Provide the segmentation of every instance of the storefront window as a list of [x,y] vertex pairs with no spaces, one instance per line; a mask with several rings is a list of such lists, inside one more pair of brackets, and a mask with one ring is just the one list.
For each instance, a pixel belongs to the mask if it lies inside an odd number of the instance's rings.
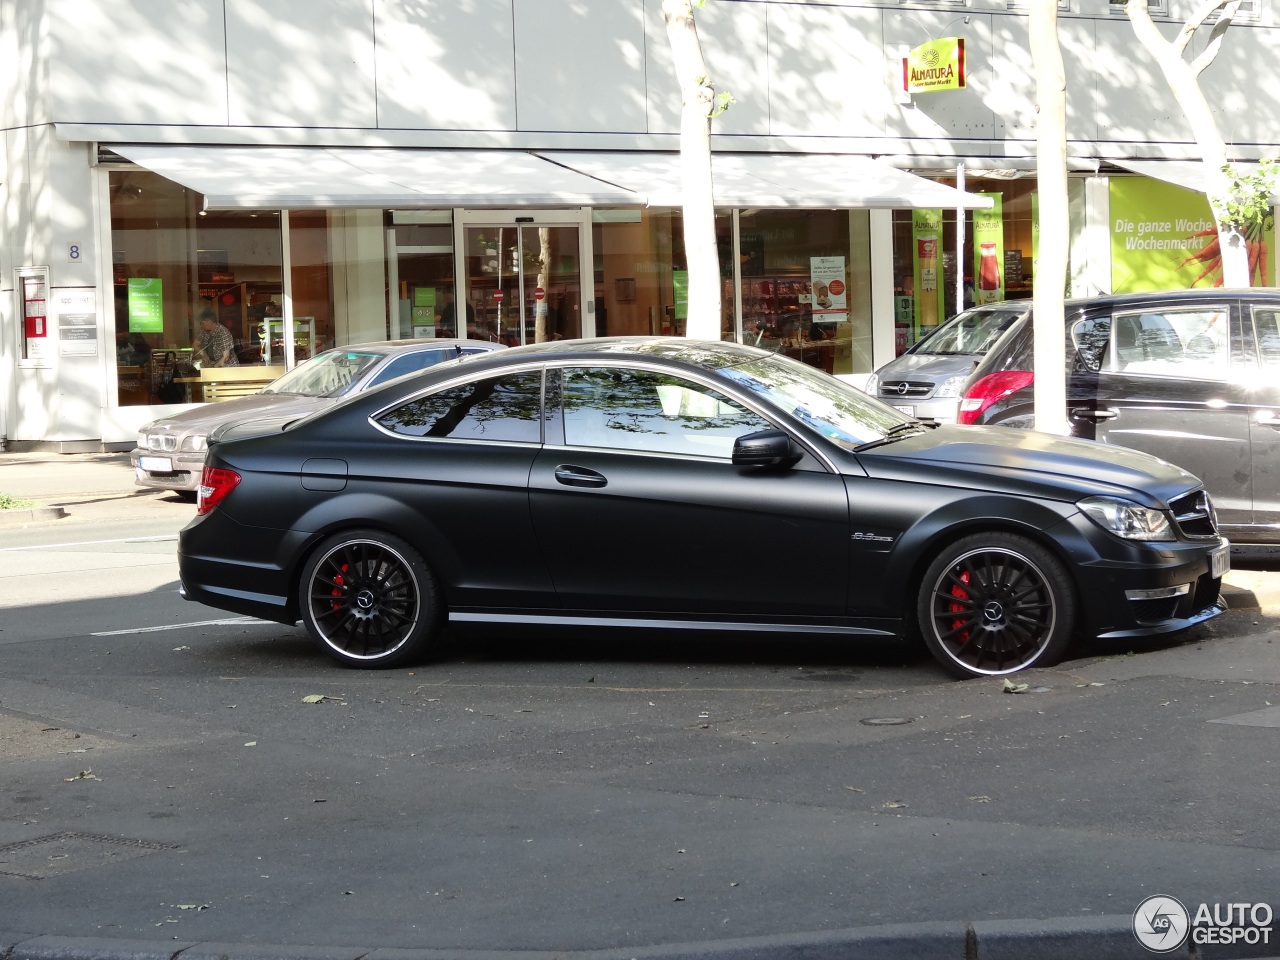
[[129,171],[110,174],[118,397],[120,405],[184,402],[192,397],[192,384],[200,381],[198,366],[249,367],[265,365],[262,337],[266,317],[279,314],[282,305],[280,220],[278,212],[202,212],[197,194],[151,173]]
[[[965,191],[993,197],[993,209],[970,211],[966,216],[963,251],[956,255],[956,210],[899,210],[893,214],[893,251],[896,351],[899,355],[943,321],[975,303],[1031,298],[1033,290],[1032,264],[1035,197],[1034,181],[981,179],[966,181]],[[957,305],[957,274],[961,277],[963,304]],[[955,186],[955,179],[941,179],[944,184]]]
[[[664,335],[684,335],[687,318],[687,268],[681,212],[668,210],[607,211],[618,220],[593,224],[595,266],[596,334],[603,336]],[[733,338],[732,243],[732,219],[724,210],[715,217],[722,282],[722,337]]]
[[466,317],[460,322],[457,316],[452,215],[450,211],[426,211],[403,210],[390,212],[388,232],[392,248],[388,253],[389,280],[397,302],[391,333],[391,338],[468,337],[476,334],[474,308],[468,308]]
[[743,337],[745,342],[775,348],[836,375],[871,371],[871,318],[868,235],[869,223],[866,211],[830,210],[765,210],[740,216]]

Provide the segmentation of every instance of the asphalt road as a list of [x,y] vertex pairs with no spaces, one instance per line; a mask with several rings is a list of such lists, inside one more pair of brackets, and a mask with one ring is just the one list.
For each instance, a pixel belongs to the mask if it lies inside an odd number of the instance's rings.
[[437,662],[383,673],[332,667],[297,629],[228,616],[178,598],[173,537],[192,507],[151,496],[136,509],[3,532],[0,566],[0,931],[169,943],[562,951],[728,942],[734,938],[802,936],[889,924],[1128,917],[1146,896],[1163,893],[1187,902],[1280,902],[1280,838],[1273,822],[1280,756],[1280,630],[1262,609],[1241,609],[1189,636],[1130,650],[1089,650],[1057,669],[1024,674],[1026,693],[1005,694],[1002,681],[951,682],[923,655],[888,645],[853,648],[817,642],[548,633],[452,637]]

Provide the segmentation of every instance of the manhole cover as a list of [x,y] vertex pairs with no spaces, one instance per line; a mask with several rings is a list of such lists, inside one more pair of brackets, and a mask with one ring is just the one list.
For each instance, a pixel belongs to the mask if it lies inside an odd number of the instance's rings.
[[888,717],[882,717],[880,718],[865,718],[859,721],[861,724],[870,726],[893,725],[902,725],[912,723],[912,718]]
[[44,837],[0,847],[0,874],[35,879],[43,879],[79,870],[135,858],[165,849],[177,849],[174,846],[137,840],[63,832]]

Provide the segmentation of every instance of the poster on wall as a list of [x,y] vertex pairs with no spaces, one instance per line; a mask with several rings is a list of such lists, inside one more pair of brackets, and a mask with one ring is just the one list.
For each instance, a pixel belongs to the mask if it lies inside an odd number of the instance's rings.
[[677,320],[686,320],[688,313],[688,271],[672,271],[674,307],[673,317]]
[[974,209],[973,215],[974,276],[975,302],[981,304],[1004,301],[1006,281],[1004,267],[1005,257],[1002,206],[1002,193],[980,193],[979,196],[991,197],[994,205],[988,209]]
[[[1208,202],[1203,193],[1152,179],[1112,177],[1109,189],[1111,224],[1111,266],[1113,291],[1119,293],[1222,285],[1222,268],[1218,239]],[[1275,285],[1275,229],[1273,224],[1263,235],[1248,242],[1252,285]]]
[[129,278],[127,282],[128,326],[129,333],[164,333],[163,304],[163,282],[161,278]]
[[912,211],[914,288],[915,293],[914,316],[917,328],[917,339],[937,325],[943,311],[943,293],[940,274],[940,253],[942,218],[942,209],[916,209]]
[[843,322],[848,319],[847,296],[845,277],[845,259],[842,255],[828,257],[811,257],[811,268],[810,277],[812,297],[812,315],[815,322],[823,323],[834,322]]
[[413,301],[411,309],[411,318],[414,338],[430,338],[435,336],[435,317],[436,291],[434,287],[415,287],[413,291]]

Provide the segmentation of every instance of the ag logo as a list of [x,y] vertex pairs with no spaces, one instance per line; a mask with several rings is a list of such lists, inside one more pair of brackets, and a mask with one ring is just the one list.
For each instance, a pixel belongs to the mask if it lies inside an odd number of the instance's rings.
[[1177,899],[1162,895],[1148,897],[1139,905],[1134,914],[1132,926],[1136,938],[1147,949],[1156,953],[1167,953],[1178,949],[1185,941],[1188,933],[1190,918],[1186,908]]

